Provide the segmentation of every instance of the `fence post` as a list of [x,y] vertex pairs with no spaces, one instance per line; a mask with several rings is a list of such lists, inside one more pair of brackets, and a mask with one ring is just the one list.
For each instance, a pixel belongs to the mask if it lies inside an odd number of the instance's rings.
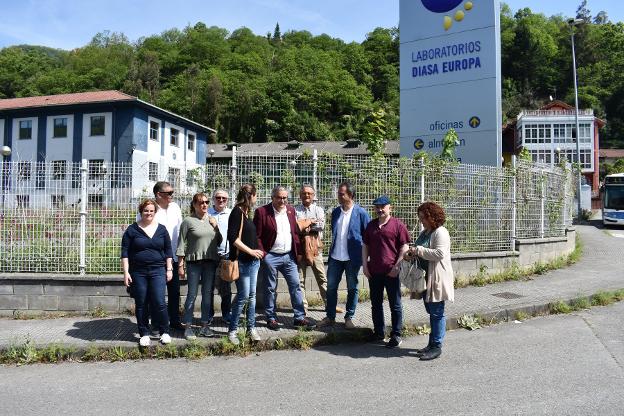
[[317,179],[318,171],[317,173],[318,165],[318,153],[316,147],[313,151],[313,173],[312,184],[316,194],[318,194],[317,186],[317,182],[318,178]]
[[544,238],[545,220],[545,211],[544,180],[544,174],[541,168],[539,172],[540,174],[540,238]]
[[237,172],[237,157],[236,153],[237,151],[237,147],[233,145],[232,150],[232,158],[230,172],[231,176],[230,181],[231,179],[231,199],[230,197],[231,204],[232,209],[235,203],[237,192],[236,188]]
[[80,195],[80,231],[79,268],[81,276],[85,275],[86,271],[86,226],[87,204],[87,181],[88,163],[86,159],[82,159],[80,171],[81,176]]
[[[420,167],[420,203],[422,204],[425,200],[425,165],[424,158],[421,157],[419,161]],[[419,231],[421,232],[425,229],[422,223],[420,223]]]
[[510,245],[510,250],[515,252],[515,245],[517,233],[516,232],[517,205],[517,171],[516,156],[512,154],[512,214],[511,212],[512,229]]

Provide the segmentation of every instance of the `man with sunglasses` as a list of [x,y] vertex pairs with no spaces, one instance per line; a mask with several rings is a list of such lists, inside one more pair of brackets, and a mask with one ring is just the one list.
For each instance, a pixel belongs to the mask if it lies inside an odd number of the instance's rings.
[[299,240],[295,210],[293,206],[287,204],[288,198],[288,190],[281,186],[277,186],[273,189],[270,203],[256,209],[253,220],[257,233],[259,249],[264,253],[263,262],[265,269],[266,284],[265,288],[265,310],[267,321],[267,327],[272,330],[279,330],[275,309],[277,280],[277,273],[280,271],[287,283],[294,314],[294,327],[309,329],[315,328],[315,324],[306,318],[303,300],[303,293],[300,287],[297,260],[297,256],[299,249]]
[[173,255],[173,276],[172,280],[167,282],[167,293],[168,301],[167,305],[169,318],[170,322],[169,325],[171,329],[184,330],[180,320],[180,285],[178,269],[178,259],[175,254],[177,249],[180,226],[182,222],[182,214],[179,205],[173,201],[174,190],[169,182],[159,181],[154,185],[153,190],[156,202],[159,207],[154,218],[158,223],[163,225],[167,230],[171,239]]
[[[217,189],[213,192],[212,201],[212,205],[207,212],[211,217],[216,218],[220,232],[222,236],[227,236],[229,218],[231,211],[227,206],[229,195],[227,191],[223,189]],[[217,267],[217,274],[215,282],[215,286],[221,299],[221,307],[222,317],[225,322],[229,323],[231,308],[232,295],[230,282],[225,282],[220,278],[219,267]],[[227,238],[224,238],[218,248],[218,252],[220,259],[227,259],[229,248],[227,244]],[[211,322],[214,315],[214,302],[211,302],[211,307],[209,313],[209,318]]]

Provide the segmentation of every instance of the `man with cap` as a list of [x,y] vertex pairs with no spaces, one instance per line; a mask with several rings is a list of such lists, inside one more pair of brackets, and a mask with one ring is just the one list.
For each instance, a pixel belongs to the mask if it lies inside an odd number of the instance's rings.
[[387,294],[390,307],[392,328],[389,340],[385,346],[392,348],[399,346],[401,342],[402,319],[401,286],[399,275],[400,262],[404,254],[408,251],[410,238],[406,224],[391,216],[391,201],[385,194],[373,200],[374,210],[377,217],[368,224],[364,232],[362,249],[363,271],[369,282],[375,340],[381,340],[385,339],[385,328],[383,307],[384,287]]

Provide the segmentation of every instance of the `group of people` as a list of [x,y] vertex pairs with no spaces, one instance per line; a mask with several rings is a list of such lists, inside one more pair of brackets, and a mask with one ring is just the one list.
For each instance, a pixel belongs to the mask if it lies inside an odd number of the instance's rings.
[[[170,343],[169,328],[182,329],[187,340],[197,337],[192,325],[196,297],[201,284],[201,321],[200,336],[212,336],[211,323],[214,316],[214,288],[220,293],[222,317],[228,324],[228,340],[237,346],[240,342],[238,328],[241,315],[245,313],[246,332],[253,342],[261,339],[256,329],[256,292],[259,272],[262,268],[264,277],[262,287],[267,328],[278,331],[280,327],[276,313],[278,272],[287,283],[293,314],[293,326],[312,330],[317,324],[307,317],[308,304],[304,293],[308,267],[313,271],[325,308],[325,316],[318,324],[321,328],[335,326],[337,314],[344,312],[344,327],[353,330],[359,290],[358,276],[361,270],[368,280],[370,290],[374,336],[379,341],[386,339],[383,306],[385,289],[390,307],[392,328],[385,346],[392,348],[400,346],[403,317],[399,273],[401,261],[416,261],[425,274],[427,291],[421,295],[430,318],[431,332],[428,345],[416,352],[424,361],[440,357],[446,324],[444,309],[446,301],[453,301],[453,274],[450,258],[450,236],[444,225],[445,217],[443,209],[433,202],[425,202],[417,208],[422,231],[411,247],[409,231],[404,223],[392,216],[392,201],[385,195],[372,200],[376,217],[372,221],[367,211],[355,201],[355,190],[349,182],[340,183],[337,192],[338,206],[331,213],[331,243],[326,271],[322,251],[322,237],[325,227],[325,210],[316,204],[315,189],[310,185],[303,185],[299,191],[300,203],[295,206],[288,204],[289,192],[280,185],[272,190],[270,203],[256,208],[256,187],[251,184],[243,185],[238,192],[233,208],[227,208],[229,196],[224,189],[217,189],[210,198],[204,193],[195,194],[191,203],[190,215],[183,219],[179,206],[172,201],[173,189],[168,182],[158,182],[154,187],[155,198],[141,201],[137,222],[129,226],[123,236],[121,253],[125,284],[132,288],[141,347],[150,345],[150,326],[158,330],[161,344]],[[219,279],[219,264],[225,258],[238,261],[239,278],[235,281],[237,292],[232,302],[231,283]],[[179,311],[180,279],[188,279],[188,290],[181,321]],[[343,276],[346,276],[347,295],[345,311],[338,306],[338,288]],[[167,287],[168,303],[164,300]]]

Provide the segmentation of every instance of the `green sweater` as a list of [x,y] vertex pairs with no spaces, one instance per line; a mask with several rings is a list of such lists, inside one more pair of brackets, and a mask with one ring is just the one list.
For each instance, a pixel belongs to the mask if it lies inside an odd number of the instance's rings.
[[218,248],[222,240],[222,237],[217,227],[216,230],[211,226],[207,216],[202,220],[194,216],[189,216],[184,219],[180,227],[177,251],[175,255],[184,257],[186,261],[213,260],[218,260]]

